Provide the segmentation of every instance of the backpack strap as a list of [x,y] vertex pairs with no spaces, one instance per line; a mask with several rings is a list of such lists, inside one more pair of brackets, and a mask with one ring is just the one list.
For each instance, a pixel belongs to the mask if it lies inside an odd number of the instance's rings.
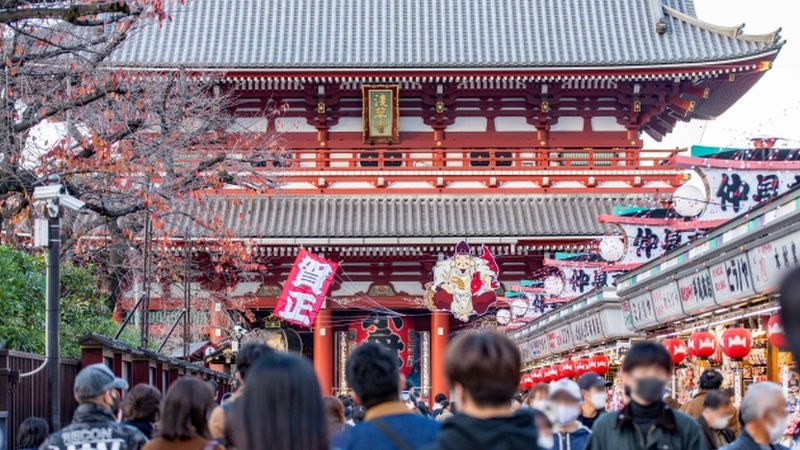
[[392,443],[398,450],[413,450],[413,448],[398,435],[386,422],[379,418],[368,421],[368,423],[375,425]]

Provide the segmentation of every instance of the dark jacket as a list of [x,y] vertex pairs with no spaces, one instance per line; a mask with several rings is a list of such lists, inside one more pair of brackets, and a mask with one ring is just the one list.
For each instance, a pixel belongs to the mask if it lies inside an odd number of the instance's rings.
[[[697,419],[702,413],[704,408],[703,405],[705,398],[708,392],[707,390],[700,390],[694,397],[680,408],[680,412],[688,415],[694,419]],[[738,411],[734,407],[734,412],[733,416],[727,425],[733,432],[735,436],[738,436],[740,432],[740,424],[738,419],[739,417]]]
[[441,433],[434,444],[424,448],[427,450],[531,450],[536,448],[537,434],[532,415],[525,411],[518,411],[514,416],[483,420],[474,418],[461,414],[456,415],[443,423]]
[[584,450],[591,434],[591,430],[579,422],[577,422],[578,428],[574,431],[570,433],[563,432],[559,432],[554,435],[554,445],[553,450]]
[[701,430],[695,421],[686,415],[673,410],[664,403],[663,409],[645,437],[633,422],[631,415],[631,406],[627,405],[621,410],[606,414],[599,418],[594,425],[587,447],[588,450],[706,450]]
[[332,447],[339,450],[394,450],[398,449],[375,422],[379,421],[390,429],[405,444],[410,448],[418,449],[435,441],[441,427],[438,422],[413,413],[401,402],[389,402],[370,408],[367,412],[365,421],[352,427],[346,427],[344,431],[332,437]]
[[[761,450],[760,445],[752,439],[742,427],[741,435],[731,444],[725,447],[724,446],[724,450]],[[769,446],[773,450],[790,450],[786,447],[778,444],[773,444]]]
[[141,421],[123,421],[122,424],[133,427],[139,430],[148,440],[152,439],[154,431],[154,427],[152,423]]
[[139,450],[147,443],[147,438],[136,428],[118,423],[114,419],[110,410],[94,404],[82,404],[76,410],[71,424],[59,431],[49,436],[41,446],[39,450],[61,450],[87,448],[97,449],[102,448],[118,450]]
[[733,431],[728,428],[720,430],[715,430],[710,426],[702,415],[696,420],[703,433],[707,450],[716,450],[720,448],[717,444],[717,439],[716,437],[717,433],[721,434],[726,442],[726,445],[732,443],[736,438]]

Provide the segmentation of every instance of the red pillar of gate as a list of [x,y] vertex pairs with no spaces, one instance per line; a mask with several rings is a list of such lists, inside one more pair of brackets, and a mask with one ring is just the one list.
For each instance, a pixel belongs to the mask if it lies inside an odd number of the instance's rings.
[[449,325],[450,317],[448,312],[432,312],[431,317],[431,362],[430,366],[431,374],[431,400],[439,393],[443,393],[447,394],[449,390],[445,375],[445,370],[444,366],[446,350],[449,343],[450,328]]
[[322,394],[326,396],[332,394],[333,380],[333,341],[332,318],[331,309],[324,308],[319,310],[315,323],[313,333],[313,360],[315,371],[320,383]]

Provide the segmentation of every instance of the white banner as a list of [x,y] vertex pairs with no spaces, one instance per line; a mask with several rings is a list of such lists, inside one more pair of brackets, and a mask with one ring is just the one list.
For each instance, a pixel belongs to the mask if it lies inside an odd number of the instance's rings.
[[651,295],[655,311],[655,315],[659,322],[666,323],[679,318],[683,316],[683,312],[681,304],[680,296],[676,282],[670,282],[651,291]]
[[795,232],[786,236],[751,249],[748,254],[751,265],[754,289],[760,293],[767,293],[777,290],[778,286],[786,272],[800,263],[800,232]]
[[758,204],[772,199],[794,187],[797,182],[796,178],[797,172],[789,170],[781,171],[777,170],[771,171],[713,168],[700,168],[710,190],[708,206],[699,218],[701,220],[710,220],[732,218],[754,207]]
[[737,255],[711,267],[710,272],[716,302],[721,306],[727,306],[755,294],[751,276],[752,272],[750,268],[750,264],[747,254],[737,254]]
[[679,288],[680,295],[683,305],[683,310],[686,315],[690,315],[705,312],[716,307],[713,284],[711,277],[707,269],[701,269],[697,273],[680,278],[677,283]]
[[669,227],[661,225],[657,226],[650,225],[620,224],[626,236],[627,247],[625,255],[617,264],[625,264],[644,263],[661,256],[683,244],[691,241],[701,236],[701,232],[696,230],[688,231],[673,231]]

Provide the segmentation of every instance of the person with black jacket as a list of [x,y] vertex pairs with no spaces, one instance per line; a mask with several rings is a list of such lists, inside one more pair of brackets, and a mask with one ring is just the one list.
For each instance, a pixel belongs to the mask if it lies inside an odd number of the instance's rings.
[[686,415],[674,410],[664,403],[663,398],[667,383],[672,373],[673,365],[671,358],[665,347],[656,342],[644,341],[632,346],[626,354],[622,366],[622,382],[631,400],[622,410],[602,415],[595,423],[587,446],[587,450],[706,450],[700,429],[696,422]]
[[512,414],[510,404],[520,382],[521,360],[517,346],[505,336],[496,332],[473,332],[464,334],[455,339],[448,349],[445,360],[445,373],[459,405],[461,413],[443,423],[441,432],[435,443],[424,449],[429,450],[530,450],[536,448],[537,438],[536,428],[531,413],[522,410]]
[[136,428],[144,434],[147,439],[152,439],[155,428],[155,424],[159,418],[162,396],[160,391],[152,386],[145,384],[138,384],[131,389],[127,394],[122,404],[123,421],[122,423]]
[[118,389],[127,389],[128,385],[126,381],[116,377],[112,371],[103,364],[93,364],[84,368],[77,374],[74,384],[74,394],[79,403],[71,424],[60,431],[53,434],[39,447],[43,450],[60,450],[91,449],[140,450],[148,440],[140,431],[133,427],[117,423],[111,409],[120,395]]
[[703,403],[703,411],[697,421],[704,435],[707,450],[716,450],[729,444],[736,439],[734,432],[727,426],[734,414],[734,408],[731,402],[730,395],[723,391],[717,390],[706,391]]

